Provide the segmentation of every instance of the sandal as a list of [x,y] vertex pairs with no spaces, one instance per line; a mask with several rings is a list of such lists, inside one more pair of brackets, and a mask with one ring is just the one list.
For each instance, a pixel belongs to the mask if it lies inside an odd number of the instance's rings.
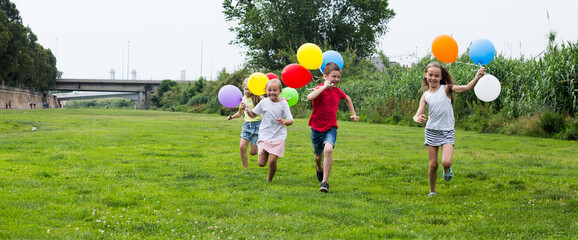
[[451,168],[450,166],[449,171],[448,173],[445,173],[445,168],[444,171],[444,177],[445,181],[450,181],[453,177],[453,173]]
[[428,197],[435,197],[437,195],[436,192],[430,192],[428,195]]

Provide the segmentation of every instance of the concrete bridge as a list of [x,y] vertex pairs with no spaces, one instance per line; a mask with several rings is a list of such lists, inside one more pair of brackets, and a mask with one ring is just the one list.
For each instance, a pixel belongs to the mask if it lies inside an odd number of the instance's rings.
[[[104,92],[123,92],[124,94],[119,95],[137,95],[136,108],[141,110],[144,94],[144,101],[145,109],[149,109],[151,101],[151,94],[156,91],[161,82],[160,80],[112,80],[90,79],[56,79],[56,85],[48,90],[61,91],[83,91]],[[102,94],[107,95],[107,93]]]

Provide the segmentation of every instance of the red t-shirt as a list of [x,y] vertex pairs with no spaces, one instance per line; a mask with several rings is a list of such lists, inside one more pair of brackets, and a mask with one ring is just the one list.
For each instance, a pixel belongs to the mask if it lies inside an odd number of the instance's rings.
[[[318,131],[324,132],[329,130],[332,127],[337,127],[337,121],[336,117],[339,104],[340,100],[346,98],[347,96],[339,87],[335,87],[330,89],[326,89],[318,95],[319,96],[312,101],[313,110],[311,116],[309,120],[309,126]],[[323,82],[314,89],[316,90],[325,84]]]

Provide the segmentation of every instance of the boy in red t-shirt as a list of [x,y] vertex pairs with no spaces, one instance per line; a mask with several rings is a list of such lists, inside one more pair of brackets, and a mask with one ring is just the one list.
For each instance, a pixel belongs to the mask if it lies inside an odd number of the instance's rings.
[[337,64],[331,62],[325,65],[323,77],[326,81],[319,85],[307,96],[307,100],[312,101],[313,109],[309,122],[309,126],[311,126],[311,137],[314,150],[316,165],[317,177],[321,184],[320,191],[327,192],[329,188],[328,181],[329,176],[333,162],[333,149],[335,146],[337,131],[337,112],[340,100],[344,99],[351,113],[351,119],[356,122],[360,120],[356,113],[351,98],[344,93],[341,89],[335,86],[341,81],[341,70]]

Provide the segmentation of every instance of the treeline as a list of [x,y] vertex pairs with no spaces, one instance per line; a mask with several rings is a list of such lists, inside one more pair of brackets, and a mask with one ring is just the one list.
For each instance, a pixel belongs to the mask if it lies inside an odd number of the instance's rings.
[[116,109],[135,109],[135,100],[120,98],[108,98],[106,99],[94,99],[80,100],[68,101],[66,104],[66,108],[75,108],[73,109],[82,108],[88,108],[109,109],[107,108]]
[[[500,96],[492,102],[487,103],[478,100],[473,91],[457,94],[454,108],[457,128],[488,133],[498,133],[567,139],[578,139],[578,102],[577,98],[578,66],[578,43],[569,43],[556,44],[553,37],[543,54],[538,57],[513,59],[498,54],[490,64],[486,65],[486,72],[495,76],[500,80],[502,87]],[[418,105],[418,101],[421,95],[421,81],[425,67],[428,63],[436,60],[431,56],[427,56],[409,67],[390,62],[382,53],[381,57],[386,69],[380,70],[370,61],[356,56],[354,51],[341,52],[345,62],[340,86],[352,99],[358,114],[364,122],[417,126],[412,120]],[[224,69],[215,81],[198,80],[193,82],[177,82],[169,80],[164,80],[152,99],[153,108],[190,112],[230,114],[237,110],[222,107],[217,98],[217,93],[222,86],[230,84],[241,87],[243,80],[254,72],[272,72],[281,77],[281,69],[273,70],[258,69],[254,70],[243,69],[228,74]],[[456,63],[445,65],[459,84],[465,84],[471,80],[479,67],[470,65],[469,54],[460,55]],[[295,117],[308,117],[311,110],[311,103],[306,100],[306,95],[321,81],[315,78],[307,86],[296,90],[300,93],[300,101],[291,109]],[[339,119],[347,122],[349,113],[343,102],[338,115]],[[321,72],[313,71],[313,75],[321,76]]]
[[37,43],[37,37],[29,28],[24,26],[21,18],[15,4],[7,0],[0,0],[0,77],[3,83],[12,86],[24,88],[33,88],[39,91],[45,91],[55,84],[58,73],[56,66],[56,59],[49,49],[44,49],[41,45]]

